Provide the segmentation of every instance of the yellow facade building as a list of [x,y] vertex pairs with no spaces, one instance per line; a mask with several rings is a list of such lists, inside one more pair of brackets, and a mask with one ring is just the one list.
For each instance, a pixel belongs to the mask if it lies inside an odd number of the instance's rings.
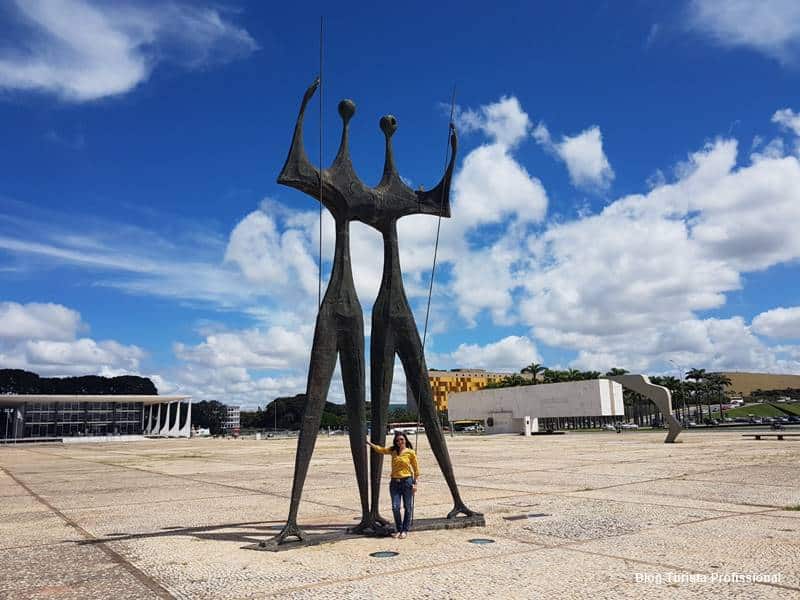
[[[491,383],[498,383],[504,378],[514,374],[513,373],[497,372],[491,372],[480,369],[456,369],[449,371],[429,370],[429,378],[435,403],[438,411],[446,411],[448,404],[448,394],[452,392],[476,391],[484,388]],[[410,412],[415,412],[417,405],[411,391],[407,387],[407,405]]]

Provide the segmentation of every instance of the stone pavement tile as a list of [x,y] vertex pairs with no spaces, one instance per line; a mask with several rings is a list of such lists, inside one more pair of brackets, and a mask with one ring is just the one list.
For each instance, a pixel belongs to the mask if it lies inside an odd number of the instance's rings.
[[564,468],[565,472],[574,472],[578,473],[632,477],[638,477],[644,479],[668,478],[682,476],[698,472],[707,472],[715,467],[701,464],[695,460],[688,460],[684,457],[652,460],[641,458],[634,460],[611,462],[596,462],[592,464]]
[[661,528],[612,539],[592,541],[578,545],[573,548],[633,559],[645,560],[708,572],[714,571],[746,573],[781,574],[781,584],[794,587],[800,594],[800,527],[785,519],[765,515],[747,514],[738,514],[727,518]]
[[[276,552],[261,552],[243,549],[241,541],[211,540],[190,540],[171,538],[132,540],[116,543],[112,546],[141,568],[150,573],[181,597],[192,598],[237,598],[262,597],[268,593],[278,593],[285,589],[401,570],[406,572],[416,568],[446,565],[467,558],[483,560],[509,552],[528,550],[534,546],[507,540],[498,540],[490,549],[465,542],[476,534],[467,530],[417,532],[406,540],[363,538],[348,539],[329,544]],[[371,559],[368,553],[387,549],[401,551],[396,561],[380,561]]]
[[288,510],[288,501],[278,501],[274,498],[262,495],[243,495],[218,498],[184,500],[171,502],[142,504],[128,510],[122,511],[113,506],[71,510],[65,513],[83,528],[97,536],[107,536],[118,533],[139,534],[161,533],[176,530],[207,527],[212,528],[227,524],[244,523],[263,523],[271,525],[283,521]]
[[[78,491],[71,493],[52,493],[46,492],[39,494],[61,510],[67,510],[81,508],[107,506],[133,506],[153,502],[160,502],[186,500],[201,497],[211,497],[235,496],[242,494],[241,490],[181,480],[176,480],[173,486],[148,488],[145,477],[140,485],[117,489],[110,491]],[[33,490],[37,491],[36,486],[31,486]]]
[[592,475],[580,473],[548,471],[549,472],[534,471],[510,476],[499,474],[478,479],[466,477],[460,479],[459,484],[465,487],[476,488],[489,488],[497,490],[514,490],[532,492],[560,492],[577,491],[615,485],[634,483],[642,480],[642,478],[604,475]]
[[632,486],[625,486],[581,492],[574,492],[563,494],[570,496],[614,500],[629,503],[640,503],[667,506],[673,506],[691,509],[711,510],[750,513],[763,511],[765,507],[732,503],[722,500],[711,501],[703,499],[680,496],[672,496],[660,494],[650,489],[649,485],[638,485]]
[[0,566],[0,598],[82,600],[96,598],[135,599],[149,599],[158,597],[154,592],[121,566],[113,561],[103,552],[95,547],[70,543],[53,546],[37,546],[4,551]]
[[737,466],[723,469],[710,473],[700,473],[687,475],[686,480],[697,481],[731,483],[749,486],[762,485],[779,486],[800,489],[800,469],[793,465],[781,464],[767,464],[769,465],[745,466]]
[[24,495],[0,500],[0,522],[13,519],[16,514],[29,512],[44,511],[49,512],[49,509],[33,497],[22,487],[18,487],[19,492]]
[[[342,580],[303,589],[299,586],[291,590],[280,590],[275,596],[292,598],[379,599],[390,597],[415,598],[444,598],[473,600],[479,598],[538,599],[568,598],[573,599],[639,599],[643,598],[692,599],[728,598],[746,600],[774,600],[787,598],[787,591],[769,586],[749,583],[688,582],[671,582],[667,580],[669,570],[608,557],[589,555],[565,549],[529,549],[516,554],[506,553],[475,558],[471,552],[454,561],[412,571],[399,560],[407,552],[419,552],[411,543],[403,546],[399,557],[373,560],[393,570],[349,581]],[[636,578],[638,572],[643,579],[648,574],[654,577],[652,581],[637,583]],[[483,552],[493,545],[479,547]],[[656,573],[662,576],[660,582],[655,577]]]
[[106,494],[145,486],[149,489],[165,487],[173,487],[183,482],[175,477],[150,474],[142,471],[116,470],[117,471],[82,473],[79,477],[65,478],[60,478],[56,480],[44,480],[28,481],[27,476],[20,476],[20,480],[24,482],[41,495],[52,496],[58,496],[78,491],[83,494]]
[[724,503],[747,504],[782,507],[800,503],[800,487],[796,488],[771,486],[738,484],[733,483],[696,481],[685,479],[676,479],[672,480],[661,480],[628,485],[624,489],[631,492],[642,491],[651,494],[689,499],[699,499]]
[[[568,497],[540,496],[535,505],[524,509],[499,506],[488,514],[487,518],[491,528],[511,537],[551,545],[572,541],[598,539],[634,533],[652,528],[675,525],[730,514],[716,511],[657,506],[644,504],[626,504],[615,501]],[[526,516],[521,520],[509,520],[504,517]]]
[[[56,544],[65,541],[73,541],[81,538],[77,531],[68,525],[59,517],[47,509],[42,504],[37,503],[42,510],[26,512],[21,512],[5,517],[0,518],[0,549],[5,549],[42,544]],[[5,550],[0,553],[0,558],[5,554]]]

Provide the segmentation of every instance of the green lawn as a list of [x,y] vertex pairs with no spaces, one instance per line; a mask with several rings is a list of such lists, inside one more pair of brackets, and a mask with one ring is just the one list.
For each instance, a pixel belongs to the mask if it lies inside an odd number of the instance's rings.
[[793,402],[795,403],[778,404],[776,405],[791,415],[795,415],[800,416],[800,402]]
[[759,417],[777,417],[786,416],[786,413],[783,412],[770,404],[753,404],[725,411],[725,416],[730,418],[745,417],[752,415]]

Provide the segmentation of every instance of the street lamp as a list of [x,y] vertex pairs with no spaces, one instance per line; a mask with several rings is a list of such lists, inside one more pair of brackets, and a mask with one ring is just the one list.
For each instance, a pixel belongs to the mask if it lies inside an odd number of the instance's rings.
[[667,360],[674,366],[675,366],[678,371],[679,375],[679,388],[681,392],[681,398],[683,406],[683,418],[684,420],[688,419],[687,412],[684,384],[684,372],[683,368],[671,359]]

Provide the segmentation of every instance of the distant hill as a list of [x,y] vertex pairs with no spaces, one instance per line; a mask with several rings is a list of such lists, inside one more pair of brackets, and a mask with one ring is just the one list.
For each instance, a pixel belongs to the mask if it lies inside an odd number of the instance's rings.
[[[290,397],[280,397],[270,402],[264,409],[258,408],[255,412],[242,410],[241,417],[242,428],[271,429],[276,427],[280,429],[299,429],[306,405],[306,394],[298,394]],[[342,428],[347,425],[347,413],[345,404],[338,404],[326,402],[323,411],[321,422],[321,427]],[[406,404],[389,404],[390,420],[392,413],[399,414],[405,413]],[[368,422],[370,418],[370,403],[367,401],[365,408],[365,417]]]

